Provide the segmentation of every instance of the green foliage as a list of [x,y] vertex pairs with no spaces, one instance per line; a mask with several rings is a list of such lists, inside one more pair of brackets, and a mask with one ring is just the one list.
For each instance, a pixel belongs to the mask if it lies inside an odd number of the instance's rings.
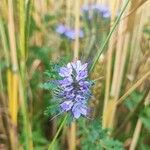
[[[57,82],[54,81],[57,80],[62,79],[62,77],[60,77],[58,72],[59,68],[66,64],[68,62],[68,58],[66,57],[67,58],[62,58],[60,59],[56,62],[50,61],[49,66],[49,70],[46,71],[45,74],[49,80],[49,81],[42,84],[40,84],[40,87],[47,90],[52,90],[52,95],[54,91],[54,90],[58,89],[59,91],[58,87]],[[54,116],[59,114],[60,112],[60,108],[59,110],[58,103],[59,102],[56,98],[54,99],[50,99],[50,101],[48,105],[48,106],[44,112],[44,114],[48,117],[53,115]]]
[[143,29],[143,32],[149,36],[150,38],[150,27],[147,27]]
[[103,147],[107,149],[108,150],[124,150],[123,145],[120,141],[112,139],[113,138],[105,138],[107,139],[103,139],[101,143],[103,144],[101,144],[102,146]]
[[66,58],[57,59],[59,60],[56,62],[50,61],[49,64],[49,69],[44,72],[47,77],[51,79],[51,78],[56,80],[61,79],[61,78],[58,73],[59,68],[63,66],[67,63],[69,58],[66,57]]
[[39,46],[31,46],[30,48],[31,52],[30,50],[31,55],[30,53],[30,60],[29,58],[28,63],[30,63],[35,59],[40,59],[46,68],[47,67],[49,66],[50,57],[51,56],[47,54],[51,54],[49,53],[53,51],[52,50],[50,47],[46,46],[41,47]]
[[142,112],[141,111],[140,118],[145,128],[149,130],[150,132],[150,106],[147,106],[147,108],[146,106]]
[[55,20],[57,18],[53,15],[49,14],[45,14],[43,18],[42,18],[44,23],[46,24],[50,22]]
[[81,149],[84,150],[92,150],[90,149],[97,150],[102,150],[104,148],[108,150],[124,150],[123,145],[122,143],[117,140],[115,140],[111,138],[108,136],[108,131],[110,131],[106,129],[102,129],[102,127],[99,121],[96,121],[96,120],[87,124],[86,124],[85,120],[81,120],[80,124],[80,128],[81,128],[79,132],[78,133],[80,137],[81,135]]
[[57,99],[56,101],[51,100],[49,105],[44,112],[44,115],[48,117],[52,115],[60,113],[59,112],[59,108],[57,103]]
[[39,85],[41,89],[42,88],[47,90],[51,90],[57,87],[57,85],[53,82],[49,82],[51,81],[44,83]]
[[143,96],[143,94],[137,91],[134,91],[127,99],[125,102],[126,107],[130,110],[132,110],[139,102],[142,98]]
[[29,35],[30,37],[33,36],[34,32],[36,31],[40,31],[40,28],[37,26],[35,21],[33,17],[31,15],[30,20],[30,30]]
[[142,128],[141,134],[140,134],[138,142],[138,146],[137,146],[139,150],[149,150],[150,148],[149,140],[150,138],[150,132],[148,131],[144,128]]
[[149,150],[150,148],[150,146],[144,144],[140,144],[140,150]]
[[32,124],[33,132],[32,137],[35,147],[36,150],[41,149],[39,148],[44,149],[49,142],[45,137],[43,130],[43,126],[46,125],[43,123],[45,123],[44,119],[46,118],[42,117],[44,115],[42,114],[36,114],[38,115],[34,116],[33,121],[33,126]]
[[49,143],[49,140],[48,142],[42,134],[42,131],[41,133],[39,129],[37,130],[36,128],[36,131],[33,131],[33,143],[34,141],[35,145],[38,145],[38,149],[40,147],[42,147],[47,144]]
[[47,90],[52,90],[57,88],[57,83],[53,81],[58,80],[62,79],[62,78],[59,74],[58,72],[59,68],[66,64],[68,59],[69,58],[61,58],[63,59],[59,59],[58,62],[56,62],[50,61],[49,65],[49,69],[44,72],[44,73],[47,77],[49,80],[50,81],[40,84],[40,87]]

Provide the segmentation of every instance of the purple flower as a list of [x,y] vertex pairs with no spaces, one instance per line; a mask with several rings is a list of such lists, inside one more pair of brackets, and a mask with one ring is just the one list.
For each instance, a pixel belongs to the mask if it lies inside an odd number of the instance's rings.
[[73,29],[69,29],[65,32],[65,36],[69,39],[74,40],[75,38],[75,33]]
[[71,75],[72,73],[72,67],[70,63],[68,63],[66,67],[61,67],[59,71],[59,75],[63,77],[67,77]]
[[[68,29],[67,31],[66,29],[65,35],[68,39],[75,40],[76,36],[77,36],[75,30],[73,29]],[[84,36],[84,34],[82,30],[79,30],[79,36],[78,34],[79,38],[83,38]]]
[[72,108],[72,112],[74,116],[74,118],[78,119],[81,115],[86,116],[87,116],[88,112],[88,109],[85,104],[80,102],[76,102],[73,106]]
[[73,104],[73,102],[71,101],[66,101],[61,104],[59,105],[65,110],[63,111],[68,111],[72,108]]
[[66,29],[66,28],[63,24],[59,24],[56,29],[56,31],[58,34],[62,34],[61,35],[65,33]]
[[90,89],[92,85],[92,83],[89,79],[88,81],[88,71],[87,67],[88,65],[87,63],[83,64],[82,64],[80,60],[76,60],[76,61],[67,64],[67,65],[60,68],[59,68],[58,72],[62,79],[57,81],[58,85],[58,88],[56,93],[54,90],[55,95],[60,101],[60,108],[62,112],[70,112],[73,116],[73,117],[77,119],[78,118],[81,116],[87,116],[88,114],[88,109],[89,111],[87,104],[91,96],[91,91]]
[[95,11],[97,12],[104,18],[109,18],[111,14],[108,7],[105,5],[93,4],[92,8],[94,12]]
[[109,8],[105,5],[94,4],[96,3],[93,4],[83,5],[81,9],[82,11],[82,13],[88,13],[89,17],[89,19],[92,19],[93,18],[93,14],[91,17],[89,12],[92,11],[99,14],[104,18],[109,18],[111,14]]
[[112,15],[111,14],[108,7],[104,5],[101,5],[99,8],[100,13],[101,13],[104,18],[108,18]]
[[[66,36],[68,39],[73,40],[75,39],[77,35],[76,34],[75,30],[71,28],[68,27],[68,26],[61,24],[59,24],[56,29],[56,31],[58,34]],[[83,38],[84,36],[84,34],[82,30],[80,28],[79,32],[79,36],[78,34],[79,38]]]

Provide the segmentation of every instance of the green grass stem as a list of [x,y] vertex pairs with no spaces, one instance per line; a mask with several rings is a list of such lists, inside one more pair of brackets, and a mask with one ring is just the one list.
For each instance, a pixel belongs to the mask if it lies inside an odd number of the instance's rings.
[[63,120],[60,126],[59,127],[59,128],[53,139],[48,148],[48,150],[53,150],[54,149],[54,145],[57,138],[59,134],[66,122],[68,116],[66,115]]
[[93,70],[100,56],[105,49],[107,44],[108,44],[109,40],[111,37],[111,36],[115,30],[122,16],[128,5],[130,1],[131,0],[126,0],[124,7],[123,7],[121,12],[120,13],[120,14],[117,18],[112,27],[112,28],[109,33],[101,48],[100,48],[95,56],[94,60],[90,69],[90,72]]

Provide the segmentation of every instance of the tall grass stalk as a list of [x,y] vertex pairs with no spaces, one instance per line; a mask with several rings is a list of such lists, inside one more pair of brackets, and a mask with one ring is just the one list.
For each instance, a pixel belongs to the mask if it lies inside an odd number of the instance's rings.
[[25,102],[26,98],[25,100],[25,94],[24,92],[25,90],[23,86],[22,80],[20,77],[19,84],[20,82],[19,86],[19,90],[20,88],[19,93],[20,103],[21,107],[21,111],[23,119],[22,135],[24,137],[23,146],[25,150],[32,150],[33,148],[32,140],[31,129],[29,123],[28,119],[29,120],[27,113],[27,107]]
[[71,0],[67,0],[69,1],[66,0],[66,7],[67,7],[66,10],[66,23],[68,26],[69,27],[70,27],[70,23],[71,19],[70,21],[71,15]]
[[140,85],[144,82],[142,81],[145,81],[150,75],[150,71],[148,71],[148,72],[144,74],[144,76],[139,79],[133,86],[132,85],[130,89],[129,87],[129,90],[121,97],[116,101],[117,105],[121,104],[135,89]]
[[2,46],[3,48],[6,61],[6,64],[7,70],[10,66],[10,60],[9,57],[10,59],[9,52],[8,43],[5,31],[5,29],[4,25],[2,21],[2,19],[0,16],[0,35],[2,42]]
[[120,2],[120,0],[117,0],[113,1],[109,1],[108,5],[109,4],[111,8],[111,20],[113,21],[116,15],[118,10],[119,10]]
[[[108,46],[107,59],[106,74],[105,92],[104,103],[103,109],[103,113],[102,116],[103,114],[102,121],[102,127],[105,128],[107,127],[107,121],[109,117],[108,118],[109,114],[107,112],[108,109],[107,108],[109,98],[110,88],[111,82],[112,62],[112,58],[115,45],[114,43],[116,42],[116,32],[111,36],[110,41]],[[116,5],[117,1],[116,3],[117,0],[114,2],[115,6],[112,4],[111,5],[111,14],[112,12],[111,19],[111,24],[113,23],[115,16],[115,11],[116,13],[118,9],[117,9]]]
[[[126,56],[128,49],[125,49],[123,48],[125,40],[126,32],[127,19],[122,21],[121,21],[118,28],[118,36],[116,46],[116,54],[114,68],[113,78],[112,81],[111,96],[116,100],[118,99],[120,91],[119,91],[121,84],[122,77],[124,65],[125,64]],[[128,44],[127,42],[126,44]],[[126,55],[123,55],[124,54]]]
[[75,7],[74,11],[75,17],[75,36],[76,34],[74,45],[74,59],[78,59],[79,51],[79,37],[80,23],[80,2],[81,1],[77,0],[75,2]]
[[[79,35],[80,23],[80,19],[79,21],[80,17],[80,2],[81,1],[77,0],[75,2],[75,7],[74,11],[75,17],[75,36],[76,34],[74,45],[74,60],[78,59],[79,55]],[[74,121],[71,125],[70,132],[70,134],[68,138],[69,140],[68,139],[69,145],[69,150],[75,150],[76,148],[76,124]]]
[[[28,116],[27,106],[26,101],[27,103],[26,82],[26,50],[27,52],[26,45],[26,40],[29,39],[25,37],[26,21],[26,14],[27,12],[25,10],[25,2],[24,0],[20,0],[19,3],[19,19],[20,25],[19,23],[20,31],[19,29],[20,37],[19,35],[20,43],[20,48],[19,46],[20,54],[20,87],[20,91],[21,109],[23,120],[23,134],[25,138],[25,149],[30,150],[34,149],[33,148],[32,138],[31,127],[29,120],[29,114]],[[28,11],[30,11],[29,8]]]
[[[30,31],[31,19],[31,14],[33,6],[33,4],[34,0],[28,0],[25,8],[25,15],[26,13],[25,21],[26,25],[25,26],[25,48],[27,51],[28,47],[28,44]],[[27,57],[28,53],[26,50],[26,55]]]
[[[126,18],[119,23],[117,36],[116,47],[115,59],[113,75],[110,94],[112,100],[115,101],[119,98],[121,88],[122,84],[122,82],[124,71],[124,67],[126,62],[126,58],[128,50],[128,43],[129,36],[126,31],[127,31],[127,26],[128,18]],[[111,109],[111,113],[109,115],[109,119],[107,123],[108,126],[106,127],[113,128],[114,124],[116,109],[117,109],[116,105],[112,105],[114,106]],[[129,11],[129,10],[130,9],[126,10]],[[128,37],[127,39],[125,38]],[[125,42],[126,40],[126,44]],[[110,106],[111,108],[111,105]]]
[[140,134],[142,128],[142,124],[141,120],[138,120],[136,125],[135,130],[133,135],[131,144],[129,150],[135,150],[137,145],[137,144]]
[[119,16],[117,17],[116,21],[115,21],[113,26],[112,27],[112,28],[107,37],[101,48],[99,49],[93,61],[92,65],[90,69],[90,72],[94,69],[95,65],[97,62],[100,56],[105,49],[107,44],[108,44],[109,40],[116,28],[122,16],[128,5],[130,1],[131,0],[126,0],[125,3],[125,4],[122,9]]
[[141,41],[140,40],[141,38],[140,34],[142,31],[143,22],[140,21],[140,24],[139,21],[140,19],[141,21],[143,11],[141,10],[143,9],[139,8],[136,13],[134,25],[133,34],[131,45],[130,60],[130,64],[131,64],[129,68],[129,72],[130,70],[129,74],[131,78],[131,81],[135,81],[134,80],[136,73],[137,66],[139,65],[140,51],[141,53],[140,49],[140,45],[139,42],[137,44],[137,41]]
[[113,35],[114,38],[112,38],[111,38],[108,51],[107,56],[107,61],[106,76],[105,91],[104,103],[103,110],[102,125],[103,128],[106,128],[107,124],[107,118],[108,118],[106,114],[107,110],[108,110],[107,108],[109,97],[110,88],[111,80],[111,74],[112,60],[112,56],[114,45],[112,44],[114,40],[115,39],[115,36]]
[[13,72],[17,72],[18,70],[18,64],[17,57],[16,42],[15,34],[14,21],[14,13],[13,6],[13,2],[12,0],[8,0],[8,26],[9,36],[10,48],[11,52],[10,50],[12,65],[12,70]]
[[9,106],[9,111],[11,118],[11,122],[13,126],[13,127],[10,128],[10,136],[12,149],[15,149],[15,147],[17,144],[17,137],[15,136],[16,132],[15,128],[17,127],[17,123],[18,105],[18,67],[17,54],[16,43],[15,34],[14,21],[14,17],[13,2],[12,0],[8,0],[8,30],[9,36],[10,48],[11,60],[12,66],[12,70],[8,70],[8,78],[7,82],[9,98],[9,103],[8,108]]

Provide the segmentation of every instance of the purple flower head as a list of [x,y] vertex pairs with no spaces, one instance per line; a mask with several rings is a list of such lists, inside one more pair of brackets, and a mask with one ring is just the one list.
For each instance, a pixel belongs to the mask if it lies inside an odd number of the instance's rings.
[[[56,29],[56,32],[61,35],[65,35],[68,39],[73,40],[75,40],[76,36],[77,36],[75,30],[71,28],[68,27],[68,26],[61,24],[59,24]],[[79,38],[83,38],[84,36],[84,34],[82,30],[80,28],[79,33]]]
[[93,16],[91,12],[93,9],[93,4],[84,4],[81,8],[81,13],[85,14],[86,18],[89,20],[90,20],[94,17]]
[[89,12],[91,11],[95,12],[99,14],[104,18],[110,18],[111,14],[109,8],[105,5],[101,5],[94,3],[93,4],[85,5],[84,4],[81,10],[82,10],[82,13],[86,13],[84,12],[88,13],[89,17],[89,19],[92,19],[93,17],[92,15],[91,17]]
[[75,38],[75,33],[73,29],[69,29],[65,32],[65,36],[69,39],[74,40]]
[[[68,39],[73,40],[75,40],[76,36],[77,36],[74,29],[68,29],[67,31],[66,29],[65,35]],[[84,36],[84,34],[82,30],[79,30],[79,38],[83,38]]]
[[58,70],[59,75],[63,78],[57,81],[58,85],[58,88],[55,96],[60,100],[60,108],[62,112],[70,112],[73,116],[76,119],[80,117],[81,116],[87,116],[89,111],[89,109],[87,105],[89,98],[90,100],[91,95],[91,91],[90,89],[92,85],[92,81],[88,80],[88,68],[87,70],[88,65],[87,63],[83,64],[82,64],[80,60],[76,60],[76,61],[69,63],[67,65],[60,68]]
[[93,4],[92,6],[92,10],[97,12],[101,15],[103,16],[101,17],[108,18],[109,18],[111,14],[108,7],[105,5]]
[[58,34],[62,34],[61,35],[65,33],[66,29],[65,25],[61,24],[60,24],[56,27],[56,31]]
[[87,107],[84,103],[78,102],[76,102],[73,106],[72,108],[72,112],[75,118],[78,119],[81,115],[86,116],[87,116],[88,112],[88,108]]
[[109,8],[107,6],[103,5],[102,5],[98,8],[101,8],[99,10],[103,17],[106,18],[110,18],[111,14]]

